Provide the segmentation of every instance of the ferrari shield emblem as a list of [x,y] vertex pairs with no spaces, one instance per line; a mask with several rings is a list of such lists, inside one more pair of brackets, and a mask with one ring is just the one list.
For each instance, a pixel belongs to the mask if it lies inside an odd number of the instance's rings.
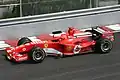
[[47,39],[44,43],[44,47],[47,48],[48,48],[48,46]]
[[44,47],[47,48],[48,46],[47,42],[46,44],[45,42]]

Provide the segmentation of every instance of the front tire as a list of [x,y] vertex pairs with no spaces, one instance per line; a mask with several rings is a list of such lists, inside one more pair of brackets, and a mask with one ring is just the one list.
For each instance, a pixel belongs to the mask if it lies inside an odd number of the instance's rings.
[[102,53],[108,53],[112,50],[113,46],[112,40],[111,42],[109,39],[100,39],[96,41],[95,50],[95,52]]
[[45,51],[42,49],[38,47],[33,47],[29,54],[28,55],[31,61],[35,63],[40,63],[45,59],[46,55]]
[[29,38],[25,37],[22,38],[18,41],[17,46],[21,46],[20,45],[32,42]]

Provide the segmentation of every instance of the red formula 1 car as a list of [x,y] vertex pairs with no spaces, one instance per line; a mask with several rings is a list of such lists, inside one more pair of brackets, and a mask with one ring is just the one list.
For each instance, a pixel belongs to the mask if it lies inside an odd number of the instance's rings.
[[24,37],[19,40],[16,47],[9,47],[5,49],[6,51],[6,58],[11,61],[19,62],[27,60],[30,60],[36,63],[38,63],[42,62],[45,58],[46,56],[51,55],[59,57],[64,57],[62,56],[68,55],[81,54],[91,52],[105,53],[109,53],[111,51],[112,47],[112,42],[114,39],[113,32],[107,28],[105,27],[94,27],[90,29],[85,30],[81,30],[71,27],[69,27],[67,31],[63,32],[64,31],[55,31],[50,34],[45,34],[35,37]]

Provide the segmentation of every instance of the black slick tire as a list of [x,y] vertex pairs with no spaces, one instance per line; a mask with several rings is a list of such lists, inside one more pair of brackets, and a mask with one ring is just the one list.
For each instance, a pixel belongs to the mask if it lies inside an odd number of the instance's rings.
[[20,45],[32,42],[29,38],[25,37],[22,38],[18,41],[17,46],[21,46]]
[[32,61],[34,63],[40,63],[45,59],[46,55],[45,51],[42,49],[38,47],[33,47],[29,53],[28,54],[30,61]]
[[112,49],[113,48],[113,44],[112,41],[111,41],[108,39],[100,39],[96,41],[96,44],[94,48],[95,50],[95,52],[105,54],[105,53],[109,53]]

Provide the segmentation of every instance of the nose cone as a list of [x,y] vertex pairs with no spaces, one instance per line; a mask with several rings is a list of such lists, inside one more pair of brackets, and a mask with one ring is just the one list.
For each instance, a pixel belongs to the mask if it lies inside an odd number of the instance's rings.
[[15,48],[13,47],[7,47],[9,48],[5,48],[5,51],[8,53],[12,53],[14,49],[15,51]]

